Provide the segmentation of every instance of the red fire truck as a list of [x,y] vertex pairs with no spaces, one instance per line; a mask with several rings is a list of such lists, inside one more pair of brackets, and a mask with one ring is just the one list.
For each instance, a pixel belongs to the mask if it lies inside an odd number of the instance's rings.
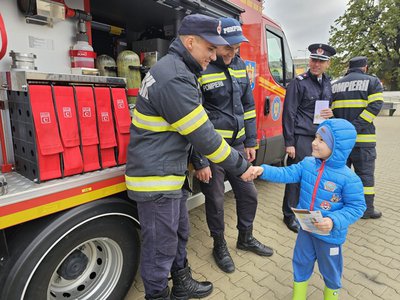
[[[70,48],[75,42],[77,24],[86,24],[89,51],[82,51],[89,59],[94,57],[90,50],[91,45],[98,56],[104,53],[114,57],[122,49],[137,49],[140,44],[143,52],[155,52],[162,56],[166,44],[175,36],[181,20],[186,14],[201,13],[216,17],[229,16],[242,20],[244,33],[251,43],[242,45],[241,54],[246,63],[256,101],[258,137],[259,144],[256,163],[275,163],[283,160],[284,150],[281,119],[286,84],[294,77],[294,69],[289,49],[283,32],[279,25],[262,14],[263,1],[259,0],[78,0],[2,0],[0,8],[1,54],[12,53],[0,60],[1,155],[0,192],[0,299],[122,299],[129,289],[136,275],[140,253],[139,225],[135,203],[127,198],[124,180],[124,149],[126,142],[126,115],[118,116],[117,108],[126,107],[129,94],[125,79],[75,73],[71,71]],[[93,114],[100,111],[98,99],[105,97],[110,115],[100,115],[106,119],[112,117],[116,143],[109,152],[102,142],[102,135],[97,131],[99,141],[93,145],[82,137],[88,125],[79,122],[77,129],[60,121],[58,102],[67,99],[67,94],[88,116],[91,111],[80,104],[80,95],[86,95],[91,99]],[[98,166],[93,168],[85,166],[74,173],[66,167],[68,160],[85,154],[87,159],[97,159]],[[188,203],[189,209],[202,203],[201,194],[194,194]],[[36,102],[40,102],[51,112],[43,113]],[[114,164],[106,165],[105,160],[111,154]],[[47,146],[39,149],[35,142],[40,141]],[[64,117],[69,118],[71,110],[63,110]],[[58,126],[46,127],[53,119]],[[67,136],[75,130],[78,136]],[[61,166],[54,171],[53,165]],[[100,119],[93,119],[100,125]]]

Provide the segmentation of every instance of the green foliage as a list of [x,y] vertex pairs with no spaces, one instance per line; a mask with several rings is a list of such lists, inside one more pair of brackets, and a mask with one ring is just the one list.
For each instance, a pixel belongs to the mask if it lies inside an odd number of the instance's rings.
[[367,56],[369,61],[369,73],[377,75],[382,81],[387,89],[394,90],[400,90],[400,0],[349,0],[346,11],[344,15],[335,20],[335,25],[331,26],[329,43],[336,48],[338,53],[332,60],[331,68],[328,70],[333,77],[340,77],[346,72],[349,59],[355,56]]

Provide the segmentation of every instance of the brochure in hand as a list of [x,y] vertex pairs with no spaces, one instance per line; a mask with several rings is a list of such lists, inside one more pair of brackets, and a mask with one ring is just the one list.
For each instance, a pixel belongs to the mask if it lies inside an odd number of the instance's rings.
[[320,211],[310,211],[306,209],[301,209],[291,208],[300,224],[300,225],[303,230],[321,235],[329,235],[329,232],[325,232],[318,229],[314,224],[316,222],[321,222],[323,218],[323,217]]
[[326,118],[321,117],[321,110],[329,108],[329,101],[327,100],[316,100],[315,105],[314,114],[314,118],[313,123],[315,124],[319,124],[326,120],[324,119]]

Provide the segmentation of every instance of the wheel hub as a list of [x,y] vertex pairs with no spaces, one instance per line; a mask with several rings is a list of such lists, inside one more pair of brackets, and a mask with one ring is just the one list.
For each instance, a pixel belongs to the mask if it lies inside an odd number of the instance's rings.
[[77,249],[67,257],[57,271],[57,274],[62,277],[68,280],[73,280],[77,278],[83,273],[87,266],[89,260],[87,256],[84,254],[78,249]]

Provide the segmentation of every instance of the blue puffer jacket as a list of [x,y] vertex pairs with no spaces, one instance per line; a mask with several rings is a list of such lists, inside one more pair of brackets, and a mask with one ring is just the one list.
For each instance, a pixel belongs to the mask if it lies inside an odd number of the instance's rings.
[[349,225],[357,221],[363,214],[366,208],[362,183],[360,179],[351,169],[346,166],[347,159],[355,143],[356,137],[356,131],[353,125],[344,119],[331,119],[323,122],[320,126],[325,126],[329,127],[333,135],[333,147],[331,156],[325,161],[312,157],[307,157],[297,164],[292,165],[288,167],[274,167],[266,165],[262,165],[264,171],[260,178],[269,181],[283,183],[301,183],[300,196],[298,208],[312,210],[320,210],[323,216],[331,218],[333,222],[333,227],[329,235],[325,236],[313,234],[317,238],[330,243],[337,244],[341,244],[345,242],[346,237]]

